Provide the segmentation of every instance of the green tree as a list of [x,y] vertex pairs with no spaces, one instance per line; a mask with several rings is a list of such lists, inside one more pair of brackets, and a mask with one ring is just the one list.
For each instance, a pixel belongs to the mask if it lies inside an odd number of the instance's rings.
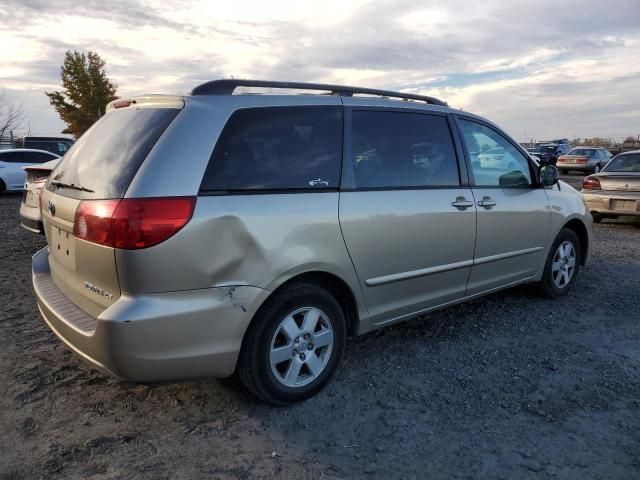
[[45,92],[50,102],[67,126],[63,132],[79,137],[97,120],[105,113],[106,104],[117,98],[116,93],[117,86],[107,78],[104,68],[105,63],[97,53],[90,51],[86,54],[75,51],[67,51],[61,71],[61,75],[63,91]]

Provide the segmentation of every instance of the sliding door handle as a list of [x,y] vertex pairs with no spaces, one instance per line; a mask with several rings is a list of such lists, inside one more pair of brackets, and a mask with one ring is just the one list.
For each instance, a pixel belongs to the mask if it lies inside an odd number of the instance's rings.
[[477,202],[478,206],[481,206],[485,208],[490,208],[496,205],[496,202],[486,195],[483,199]]
[[457,197],[455,201],[451,204],[454,208],[455,207],[460,210],[464,210],[466,209],[474,206],[474,202],[466,200],[464,197]]

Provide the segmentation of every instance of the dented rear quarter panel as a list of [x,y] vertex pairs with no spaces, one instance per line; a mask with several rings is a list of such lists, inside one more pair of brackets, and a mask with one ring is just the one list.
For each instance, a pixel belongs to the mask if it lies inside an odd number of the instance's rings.
[[338,276],[349,285],[357,301],[361,320],[367,316],[358,280],[343,239],[338,220],[339,192],[302,193],[258,195],[202,196],[198,198],[193,218],[185,228],[169,240],[148,249],[132,251],[118,250],[116,254],[118,270],[122,290],[133,293],[146,293],[244,285],[257,287],[272,291],[293,277],[306,272],[325,272]]
[[338,276],[349,285],[356,299],[360,320],[368,318],[361,289],[343,239],[338,220],[338,192],[226,195],[211,196],[199,195],[200,184],[219,135],[231,114],[241,108],[302,105],[341,105],[340,97],[313,95],[216,95],[197,97],[185,97],[185,107],[157,143],[137,173],[125,195],[129,198],[178,196],[198,196],[193,218],[181,231],[161,244],[142,250],[116,250],[116,264],[122,291],[132,293],[152,293],[234,286],[252,286],[272,291],[294,276],[308,272],[325,272]]

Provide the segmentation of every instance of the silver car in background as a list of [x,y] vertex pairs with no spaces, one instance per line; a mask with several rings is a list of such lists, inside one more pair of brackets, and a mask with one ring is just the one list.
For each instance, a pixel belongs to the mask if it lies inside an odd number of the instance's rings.
[[31,165],[23,168],[26,173],[22,200],[20,208],[20,218],[21,226],[26,229],[35,233],[43,234],[44,230],[41,218],[40,199],[41,192],[48,177],[60,160],[58,157],[42,164]]
[[[449,108],[443,101],[430,97],[344,86],[220,79],[199,86],[186,96],[151,96],[117,100],[108,105],[107,114],[79,139],[50,176],[42,195],[43,219],[48,246],[33,257],[33,281],[39,307],[47,324],[68,346],[93,365],[120,378],[135,381],[167,380],[199,376],[238,376],[248,390],[263,400],[279,405],[302,400],[316,394],[332,377],[345,351],[347,338],[512,286],[536,281],[549,297],[565,296],[588,257],[592,219],[579,193],[559,180],[554,166],[539,167],[518,144],[495,125],[479,116]],[[238,89],[294,89],[303,94],[233,94]],[[485,150],[501,151],[501,162],[481,162]]]
[[622,153],[613,158],[598,174],[589,176],[584,179],[582,194],[593,217],[594,221],[599,222],[604,218],[616,218],[622,216],[640,218],[640,150]]
[[565,155],[561,155],[558,159],[556,165],[561,174],[567,174],[570,170],[590,173],[598,173],[610,159],[612,155],[608,150],[600,147],[575,147]]

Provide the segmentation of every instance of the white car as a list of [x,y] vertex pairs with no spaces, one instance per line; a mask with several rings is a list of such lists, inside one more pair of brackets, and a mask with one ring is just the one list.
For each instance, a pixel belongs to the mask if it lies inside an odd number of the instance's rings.
[[49,176],[61,159],[57,158],[44,163],[23,167],[26,174],[22,201],[20,209],[20,216],[21,226],[30,231],[37,233],[44,233],[41,215],[40,204],[40,196],[44,185]]
[[25,181],[25,172],[22,168],[35,164],[40,164],[61,157],[45,150],[27,149],[8,149],[6,150],[0,150],[0,193],[15,191],[22,191]]

